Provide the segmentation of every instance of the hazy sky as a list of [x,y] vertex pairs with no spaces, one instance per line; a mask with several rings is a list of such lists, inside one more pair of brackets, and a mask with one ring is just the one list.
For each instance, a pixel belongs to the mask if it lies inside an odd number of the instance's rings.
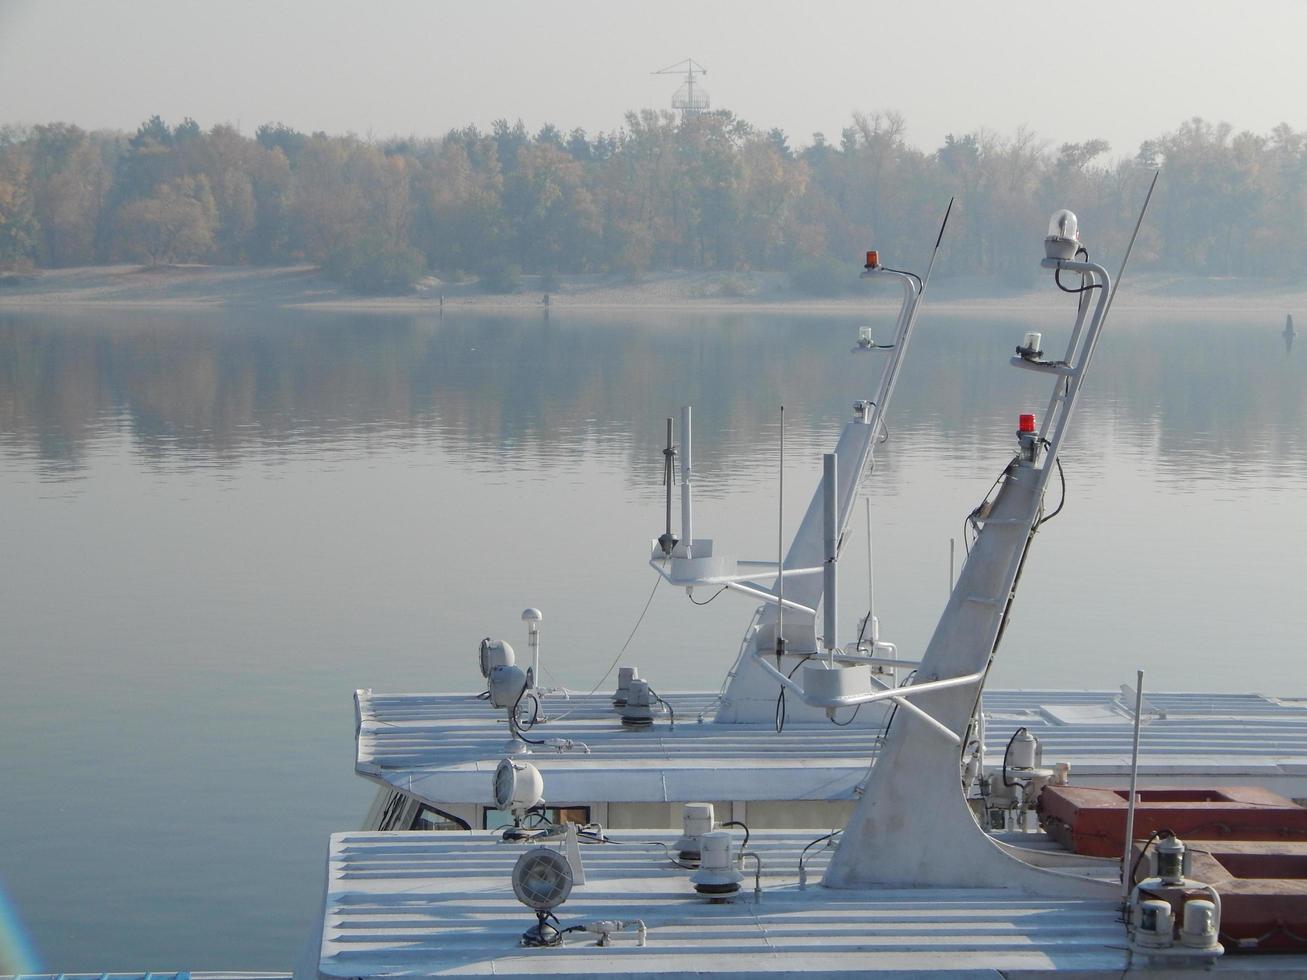
[[0,123],[74,122],[84,127],[132,129],[155,112],[174,123],[190,114],[204,127],[228,120],[250,133],[261,122],[279,120],[300,130],[437,136],[453,126],[519,117],[533,130],[546,121],[592,132],[617,129],[626,109],[668,106],[678,80],[650,73],[691,55],[705,66],[712,103],[763,127],[781,126],[799,146],[819,130],[835,141],[854,110],[896,109],[906,115],[910,142],[933,149],[945,135],[987,127],[1007,134],[1023,123],[1054,143],[1103,136],[1120,155],[1195,114],[1264,133],[1280,121],[1307,130],[1307,82],[1302,78],[1307,1],[1261,0],[1243,4],[1142,0],[1075,5],[1046,2],[780,2],[715,0],[626,3],[615,0],[392,2],[206,0],[0,0]]

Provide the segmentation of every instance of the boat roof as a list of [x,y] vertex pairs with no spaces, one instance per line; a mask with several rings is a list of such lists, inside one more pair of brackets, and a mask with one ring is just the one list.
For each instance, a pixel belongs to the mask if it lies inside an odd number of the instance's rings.
[[[588,747],[589,752],[538,747],[527,757],[544,774],[547,798],[560,801],[677,802],[700,800],[836,800],[853,798],[879,743],[880,729],[794,721],[778,734],[772,724],[712,724],[716,694],[693,692],[664,695],[676,714],[673,728],[661,717],[652,729],[630,731],[619,723],[607,693],[549,699],[548,709],[557,719],[535,726],[527,737],[571,739]],[[1257,694],[1149,693],[1144,706],[1140,775],[1155,782],[1178,778],[1263,785],[1290,797],[1307,797],[1307,699],[1272,698]],[[493,803],[492,775],[508,744],[506,716],[472,694],[384,694],[356,691],[356,772],[432,803]],[[1026,727],[1042,741],[1044,766],[1068,762],[1073,782],[1119,782],[1127,777],[1130,763],[1133,696],[1111,691],[1039,690],[991,690],[984,694],[987,763],[999,766],[1008,740],[1017,727]]]
[[185,971],[148,971],[144,972],[77,973],[39,973],[0,975],[0,980],[291,980],[292,974],[275,972]]
[[[732,902],[714,905],[693,892],[688,872],[672,865],[656,841],[670,846],[675,838],[664,832],[609,832],[610,843],[580,847],[585,879],[555,911],[563,926],[594,920],[643,920],[648,930],[644,948],[627,931],[600,948],[594,935],[572,933],[561,948],[522,948],[518,939],[534,922],[534,914],[516,900],[511,884],[512,868],[526,846],[483,832],[344,832],[331,838],[320,947],[320,977],[469,975],[474,976],[720,974],[739,976],[769,974],[829,976],[855,972],[928,972],[935,976],[1007,976],[1069,970],[1083,976],[1120,975],[1128,966],[1125,935],[1115,901],[1036,898],[1006,889],[919,889],[829,890],[817,884],[831,851],[819,847],[808,853],[809,886],[801,890],[796,876],[800,854],[822,831],[754,832],[746,850],[759,854],[763,869],[761,901],[755,904],[751,872]],[[1307,956],[1219,959],[1216,968],[1303,974]]]

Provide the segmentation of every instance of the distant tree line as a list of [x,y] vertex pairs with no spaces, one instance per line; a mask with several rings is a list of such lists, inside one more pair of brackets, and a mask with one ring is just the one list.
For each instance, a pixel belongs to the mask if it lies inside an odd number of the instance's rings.
[[848,263],[870,246],[913,264],[952,194],[959,202],[940,272],[997,276],[1018,286],[1029,280],[1049,212],[1064,205],[1077,211],[1087,243],[1119,255],[1151,168],[1164,164],[1165,176],[1136,255],[1141,266],[1196,274],[1298,277],[1307,272],[1307,134],[1281,125],[1265,136],[1195,119],[1144,143],[1132,157],[1113,159],[1103,139],[1052,147],[1029,131],[951,135],[929,152],[906,142],[904,119],[896,113],[856,114],[835,143],[818,133],[799,150],[780,129],[761,130],[724,111],[678,119],[667,112],[629,113],[621,130],[594,136],[546,125],[535,134],[501,119],[487,133],[471,126],[435,139],[365,140],[263,124],[250,139],[225,123],[206,131],[190,118],[172,128],[156,115],[133,133],[89,132],[65,123],[0,129],[0,268],[76,266],[120,261],[242,264],[315,263],[356,290],[403,291],[429,271],[446,277],[476,276],[492,289],[512,289],[518,275],[614,272],[635,276],[654,270],[787,270],[798,287],[827,293],[848,279]]

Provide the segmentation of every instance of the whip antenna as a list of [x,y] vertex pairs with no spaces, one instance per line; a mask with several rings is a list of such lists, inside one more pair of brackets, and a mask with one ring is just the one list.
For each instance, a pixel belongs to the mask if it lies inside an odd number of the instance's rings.
[[951,197],[947,207],[945,215],[941,223],[936,242],[933,249],[927,271],[922,283],[921,293],[924,293],[926,284],[928,283],[938,254],[944,233],[955,202],[955,197]]
[[778,518],[778,540],[777,617],[775,651],[777,659],[778,668],[785,651],[783,633],[784,585],[784,548],[783,525],[785,425],[784,405],[780,406],[780,416]]
[[1151,200],[1161,169],[1155,171],[1121,264],[1103,313],[1103,320],[1105,320],[1112,305],[1137,237]]
[[676,453],[676,449],[673,439],[673,419],[669,417],[666,421],[667,425],[667,438],[666,447],[663,451],[664,459],[665,510],[666,514],[665,533],[658,538],[659,545],[665,556],[670,557],[678,542],[672,531],[672,500]]

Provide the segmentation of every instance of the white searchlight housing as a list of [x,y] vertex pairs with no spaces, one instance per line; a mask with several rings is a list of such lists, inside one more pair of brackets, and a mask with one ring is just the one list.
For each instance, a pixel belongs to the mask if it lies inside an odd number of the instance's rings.
[[512,877],[513,892],[519,901],[536,912],[537,924],[521,936],[521,945],[525,947],[552,947],[562,945],[562,935],[559,929],[548,921],[552,916],[552,910],[562,904],[571,893],[574,878],[571,866],[564,855],[547,847],[536,847],[522,853],[514,867]]
[[529,838],[531,834],[521,828],[521,822],[527,811],[543,802],[543,779],[538,769],[529,763],[516,761],[511,758],[505,758],[497,766],[493,781],[493,792],[497,808],[511,814],[514,823],[504,830],[503,839],[507,841],[522,840]]
[[1080,246],[1078,220],[1074,212],[1067,209],[1060,209],[1051,216],[1045,244],[1046,257],[1050,259],[1072,260]]
[[517,810],[525,811],[543,802],[543,780],[539,770],[530,763],[504,758],[498,765],[494,774],[493,791],[497,808],[511,812]]
[[493,667],[488,674],[490,701],[495,708],[512,709],[519,701],[526,689],[532,686],[532,679],[530,673],[510,663]]
[[492,670],[499,666],[512,666],[515,662],[515,654],[513,648],[506,642],[487,636],[481,640],[479,647],[479,665],[481,674],[485,678],[489,678]]

